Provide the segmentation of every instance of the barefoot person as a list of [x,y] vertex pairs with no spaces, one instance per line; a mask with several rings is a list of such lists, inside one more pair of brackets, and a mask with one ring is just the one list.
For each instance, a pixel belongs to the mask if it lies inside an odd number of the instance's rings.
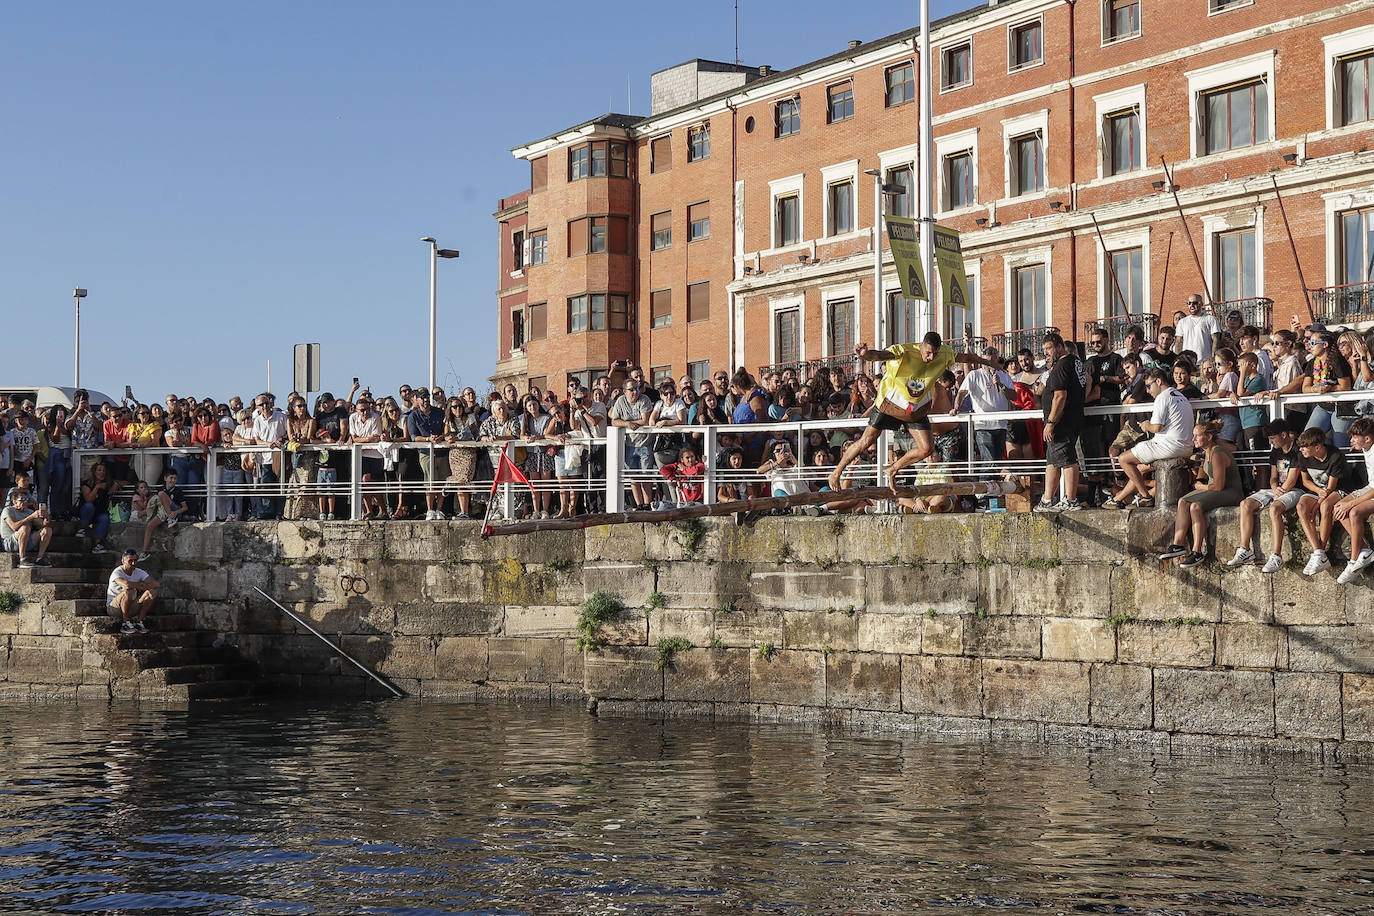
[[[120,612],[122,618],[121,633],[147,632],[144,621],[157,596],[159,583],[144,570],[136,566],[138,553],[131,548],[123,552],[120,565],[113,570],[109,578],[107,590],[107,604]],[[137,611],[137,621],[131,619]]]
[[876,442],[882,430],[896,431],[908,425],[915,445],[888,468],[886,475],[889,486],[895,487],[898,473],[904,468],[927,457],[933,450],[929,414],[949,413],[950,403],[949,394],[935,382],[951,364],[956,362],[978,366],[989,365],[988,361],[970,354],[957,354],[943,343],[939,334],[932,330],[918,343],[894,344],[883,350],[871,350],[866,343],[859,343],[854,350],[855,356],[866,361],[887,363],[877,390],[877,399],[868,416],[868,425],[861,436],[846,449],[828,480],[831,489],[840,490],[845,469]]

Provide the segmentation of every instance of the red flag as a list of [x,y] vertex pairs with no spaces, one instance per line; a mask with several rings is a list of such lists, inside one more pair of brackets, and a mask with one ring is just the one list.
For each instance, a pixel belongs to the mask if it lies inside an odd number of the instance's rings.
[[484,539],[492,533],[491,518],[496,505],[496,495],[498,487],[504,483],[524,483],[534,495],[534,488],[532,484],[517,466],[509,459],[506,449],[502,448],[499,461],[487,505],[487,510],[481,535]]

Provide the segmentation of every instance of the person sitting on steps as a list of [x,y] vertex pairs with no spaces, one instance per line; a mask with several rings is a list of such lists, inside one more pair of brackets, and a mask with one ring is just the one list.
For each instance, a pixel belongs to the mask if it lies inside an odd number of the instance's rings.
[[[138,555],[131,547],[123,552],[120,565],[113,570],[109,578],[107,589],[107,604],[118,611],[122,618],[121,633],[147,632],[145,620],[158,594],[159,583],[144,570],[136,566]],[[131,619],[136,609],[137,621]]]

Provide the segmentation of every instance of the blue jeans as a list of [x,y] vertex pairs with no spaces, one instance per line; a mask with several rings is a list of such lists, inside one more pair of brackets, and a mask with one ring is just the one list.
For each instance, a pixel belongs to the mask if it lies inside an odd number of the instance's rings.
[[[253,515],[258,518],[274,518],[282,512],[282,498],[273,496],[253,496],[250,501]],[[276,488],[279,478],[269,460],[264,460],[264,466],[260,467],[255,483],[261,488]]]
[[220,483],[230,495],[223,497],[224,503],[228,507],[226,514],[239,517],[245,516],[245,500],[241,489],[235,490],[229,488],[240,488],[248,483],[248,474],[241,469],[233,470],[221,468],[220,473]]
[[95,504],[87,502],[83,503],[79,511],[80,522],[83,527],[91,527],[94,523],[94,535],[96,542],[103,543],[110,526],[110,516],[104,512],[97,514]]
[[[988,429],[975,429],[975,444],[980,460],[999,464],[1004,461],[1006,453],[1006,429],[992,428]],[[996,466],[990,466],[982,469],[982,473],[987,476],[994,476],[997,470]]]
[[51,447],[49,451],[46,463],[48,490],[48,507],[51,514],[56,515],[69,509],[72,503],[71,492],[72,481],[71,476],[71,461],[72,449]]
[[1349,448],[1350,443],[1347,431],[1354,418],[1341,418],[1335,417],[1334,412],[1319,404],[1313,404],[1305,429],[1319,429],[1330,432],[1333,446],[1343,450]]
[[[171,468],[178,476],[179,486],[189,493],[192,488],[204,487],[205,481],[205,465],[203,459],[190,456],[172,456],[171,461]],[[198,506],[203,505],[203,501],[194,496],[188,496],[188,502],[192,508],[188,510],[195,514]]]

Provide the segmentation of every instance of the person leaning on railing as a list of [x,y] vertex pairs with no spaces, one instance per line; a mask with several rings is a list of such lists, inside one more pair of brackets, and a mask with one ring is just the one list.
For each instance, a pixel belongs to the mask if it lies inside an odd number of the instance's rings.
[[[1310,334],[1306,343],[1311,360],[1302,383],[1302,393],[1309,394],[1352,390],[1353,378],[1350,364],[1336,349],[1336,335],[1324,329]],[[1330,433],[1334,445],[1341,450],[1349,447],[1349,440],[1344,428],[1332,422],[1335,415],[1335,403],[1330,401],[1313,404],[1305,429],[1318,429]]]

